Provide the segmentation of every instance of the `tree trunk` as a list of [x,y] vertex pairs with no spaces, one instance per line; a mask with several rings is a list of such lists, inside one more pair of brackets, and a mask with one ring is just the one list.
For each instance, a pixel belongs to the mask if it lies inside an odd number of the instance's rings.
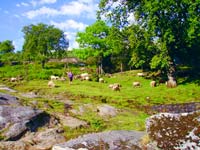
[[42,60],[42,69],[44,69],[45,65],[45,60]]
[[168,80],[166,84],[168,86],[166,87],[173,88],[177,86],[176,77],[176,67],[174,62],[172,61],[169,62],[169,67],[167,75],[168,76]]
[[123,72],[123,63],[121,61],[120,67],[120,71]]

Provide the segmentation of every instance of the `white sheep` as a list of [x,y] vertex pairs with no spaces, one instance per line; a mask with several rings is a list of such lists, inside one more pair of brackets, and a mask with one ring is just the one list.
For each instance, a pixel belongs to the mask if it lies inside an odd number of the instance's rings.
[[51,80],[58,80],[60,78],[57,76],[52,75],[50,76]]
[[16,82],[18,79],[14,77],[11,77],[10,80],[12,82]]
[[173,88],[177,87],[177,82],[175,80],[171,79],[170,79],[166,82],[166,86],[169,88]]
[[103,78],[99,78],[99,82],[102,83],[104,83],[104,79]]
[[117,85],[113,85],[112,90],[115,91],[120,91],[120,87]]
[[151,87],[156,87],[156,81],[151,81],[150,84]]
[[87,73],[83,73],[80,75],[82,80],[89,80],[89,74]]
[[113,83],[115,84],[111,84],[107,87],[111,88],[113,91],[120,91],[120,89],[121,85],[118,83]]
[[51,80],[48,82],[48,86],[52,88],[55,87],[55,83]]
[[146,76],[145,75],[144,73],[137,73],[137,76],[142,77]]
[[141,86],[140,82],[136,81],[137,82],[133,82],[133,87],[140,87]]

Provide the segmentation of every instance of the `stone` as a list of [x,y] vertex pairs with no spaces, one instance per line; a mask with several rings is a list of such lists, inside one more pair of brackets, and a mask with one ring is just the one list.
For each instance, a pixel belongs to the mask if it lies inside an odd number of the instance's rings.
[[5,131],[3,135],[5,136],[5,139],[15,139],[22,135],[26,130],[30,130],[34,128],[38,128],[35,126],[37,126],[36,122],[32,124],[30,122],[37,118],[37,116],[38,116],[44,112],[40,110],[32,109],[31,107],[27,107],[19,106],[18,107],[14,106],[6,106],[2,105],[4,106],[0,106],[0,129]]
[[19,105],[18,98],[7,94],[1,93],[0,94],[0,105]]
[[118,131],[110,131],[98,133],[93,133],[84,135],[79,137],[75,139],[70,140],[64,143],[55,145],[53,146],[52,150],[74,150],[80,149],[78,150],[85,149],[95,149],[118,150],[142,150],[140,142],[142,137],[144,136],[145,132],[135,131],[130,131],[120,130]]
[[147,119],[146,124],[147,132],[151,140],[152,140],[157,143],[157,147],[163,149],[175,149],[179,150],[194,149],[200,149],[200,111],[194,111],[196,112],[186,113],[173,114],[171,113],[162,113],[155,115],[152,116]]
[[117,115],[117,110],[113,107],[109,105],[105,104],[97,107],[97,111],[100,116],[107,117],[111,116],[112,117]]
[[70,116],[66,116],[59,114],[58,116],[60,119],[60,121],[63,126],[67,126],[71,128],[76,128],[85,127],[89,124],[86,122],[81,120]]

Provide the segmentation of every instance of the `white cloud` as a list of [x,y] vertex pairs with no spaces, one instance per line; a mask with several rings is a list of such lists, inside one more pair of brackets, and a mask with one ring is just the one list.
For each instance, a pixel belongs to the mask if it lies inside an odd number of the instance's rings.
[[46,4],[53,4],[57,2],[57,0],[32,0],[30,3],[34,6]]
[[77,22],[73,20],[66,20],[65,22],[61,22],[59,23],[52,21],[49,23],[51,24],[58,28],[62,29],[63,30],[74,29],[79,31],[83,31],[88,25],[80,22]]
[[23,15],[30,19],[32,19],[36,17],[41,15],[45,15],[49,17],[50,16],[54,16],[59,14],[59,12],[55,9],[50,8],[46,7],[44,7],[40,8],[40,9],[27,12],[24,14]]
[[[61,15],[75,16],[79,16],[81,15],[91,19],[95,19],[96,15],[96,10],[98,9],[98,5],[91,0],[79,0],[77,1],[73,1],[60,7],[59,9],[55,9],[46,7],[42,7],[42,8],[36,10],[32,10],[24,14],[27,18],[32,19],[39,16],[44,15],[50,16]],[[39,2],[43,3],[48,1],[49,2],[51,1],[49,0],[42,0]],[[36,1],[32,1],[30,2],[34,5],[37,5]],[[53,4],[53,0],[51,0],[52,2]]]
[[79,48],[79,44],[77,43],[75,39],[76,37],[76,32],[65,32],[65,34],[67,38],[68,40],[69,38],[69,46],[68,50],[72,50],[74,48]]
[[25,7],[29,6],[29,4],[24,2],[22,2],[15,5],[18,7],[25,6]]

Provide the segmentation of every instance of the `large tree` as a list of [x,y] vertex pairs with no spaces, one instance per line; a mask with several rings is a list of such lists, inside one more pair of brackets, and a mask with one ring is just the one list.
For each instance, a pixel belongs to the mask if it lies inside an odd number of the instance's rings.
[[[155,52],[151,60],[151,67],[154,69],[158,69],[167,70],[168,74],[168,77],[175,77],[176,68],[175,67],[176,61],[186,64],[193,65],[191,67],[198,66],[194,64],[200,64],[200,49],[199,45],[200,41],[200,1],[182,0],[167,0],[163,1],[157,0],[146,0],[142,1],[138,0],[101,0],[100,5],[99,4],[100,9],[99,14],[106,16],[107,18],[112,24],[121,29],[130,25],[128,21],[132,14],[134,14],[135,23],[140,26],[140,28],[149,33],[154,43],[157,47],[156,54]],[[152,45],[152,41],[148,44]]]
[[60,57],[67,49],[69,45],[69,44],[65,37],[64,32],[57,28],[56,28],[53,26],[40,23],[41,24],[34,25],[32,24],[23,28],[24,37],[25,41],[23,47],[23,52],[26,57],[28,57],[28,59],[32,59],[34,58],[39,59],[42,63],[42,67],[44,68],[45,63],[46,59],[54,57]]
[[88,57],[92,56],[97,58],[97,65],[98,65],[102,66],[102,62],[104,58],[110,54],[110,52],[107,44],[106,43],[107,37],[109,33],[109,28],[105,23],[105,22],[98,20],[100,21],[97,21],[93,24],[87,27],[86,28],[84,32],[78,32],[77,35],[77,39],[76,39],[79,44],[80,48],[85,51],[87,56]]

